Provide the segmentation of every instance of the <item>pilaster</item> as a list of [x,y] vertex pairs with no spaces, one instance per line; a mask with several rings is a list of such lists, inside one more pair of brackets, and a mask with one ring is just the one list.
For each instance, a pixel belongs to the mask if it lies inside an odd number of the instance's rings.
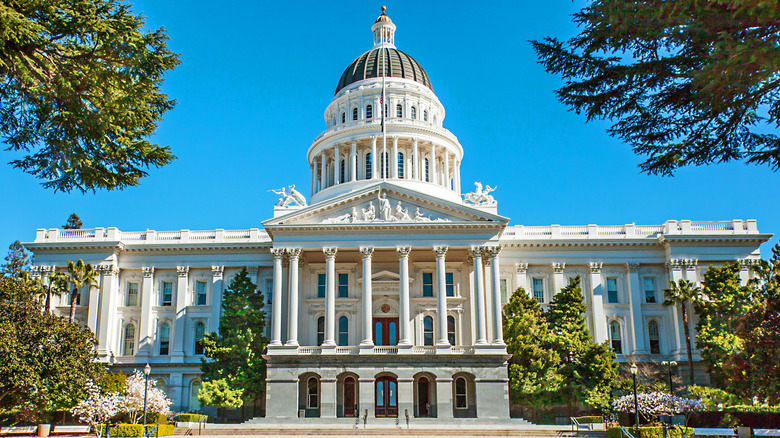
[[285,345],[291,347],[296,347],[299,345],[298,338],[299,290],[299,277],[299,259],[301,252],[301,248],[289,248],[287,251],[289,258],[289,266],[288,317],[288,338]]
[[119,269],[112,265],[99,265],[97,269],[101,278],[100,285],[100,289],[90,288],[90,295],[100,293],[100,315],[98,329],[98,354],[101,360],[109,360],[111,355],[111,348],[110,343],[113,338],[113,329],[116,325],[118,289],[118,281]]
[[632,354],[637,355],[648,354],[645,338],[645,331],[642,312],[643,294],[638,271],[639,263],[629,263],[626,265],[629,275],[629,296],[631,308],[632,338],[633,350]]
[[363,264],[362,266],[363,286],[362,296],[363,326],[362,340],[360,344],[361,348],[361,352],[372,353],[374,344],[373,339],[373,310],[372,287],[372,256],[374,251],[374,247],[361,247],[360,250],[362,257]]
[[[515,263],[515,281],[516,287],[522,287],[526,293],[529,297],[533,298],[533,292],[528,285],[527,275],[528,263]],[[509,291],[510,296],[507,298],[510,298],[513,291]]]
[[211,312],[211,322],[210,327],[213,332],[218,332],[220,323],[222,306],[221,305],[223,289],[223,278],[224,266],[211,266],[212,276]]
[[139,361],[146,360],[151,355],[152,345],[151,333],[154,333],[154,321],[152,317],[152,306],[154,275],[155,267],[142,267],[143,277],[141,288],[141,304],[142,308],[139,335],[139,349],[137,357]]
[[185,346],[186,314],[188,295],[188,280],[189,266],[178,266],[177,271],[176,306],[174,337],[174,347],[172,357],[172,361],[181,360],[185,355]]
[[591,303],[593,312],[594,340],[598,343],[602,343],[608,340],[607,322],[603,306],[604,300],[603,296],[604,292],[601,273],[602,266],[602,262],[589,262],[590,274],[590,282],[592,289],[590,290],[591,296]]

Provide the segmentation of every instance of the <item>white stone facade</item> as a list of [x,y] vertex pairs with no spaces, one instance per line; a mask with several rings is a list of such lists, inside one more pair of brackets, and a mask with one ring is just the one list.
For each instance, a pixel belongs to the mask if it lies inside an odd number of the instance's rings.
[[[268,303],[269,325],[267,416],[276,418],[367,416],[502,419],[509,418],[506,353],[501,324],[501,307],[518,286],[545,305],[573,276],[581,276],[589,326],[597,342],[611,341],[621,361],[684,360],[683,331],[677,309],[662,307],[663,291],[669,281],[684,278],[697,282],[709,265],[738,260],[744,265],[743,280],[748,281],[760,244],[768,240],[753,220],[717,222],[668,221],[659,225],[509,226],[492,196],[506,203],[513,199],[479,188],[468,203],[461,196],[460,165],[465,152],[454,135],[443,128],[444,109],[429,86],[405,77],[368,77],[341,88],[325,111],[326,130],[315,139],[307,154],[311,169],[311,198],[307,206],[281,202],[261,228],[236,230],[124,232],[112,227],[80,230],[38,229],[35,240],[24,245],[35,253],[34,274],[65,269],[66,260],[82,259],[100,268],[100,286],[82,290],[76,317],[98,335],[100,359],[115,369],[129,371],[149,363],[175,402],[174,410],[195,410],[202,355],[196,339],[203,334],[218,330],[222,292],[235,274],[246,266]],[[383,13],[373,27],[376,49],[392,48],[395,26]],[[56,312],[68,313],[68,297],[55,300]],[[379,102],[387,102],[390,114],[382,121]],[[391,158],[383,169],[380,158],[385,153]]]

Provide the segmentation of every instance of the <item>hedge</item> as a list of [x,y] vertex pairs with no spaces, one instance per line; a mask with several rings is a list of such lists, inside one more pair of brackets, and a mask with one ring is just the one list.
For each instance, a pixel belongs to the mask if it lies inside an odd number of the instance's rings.
[[582,424],[599,423],[603,423],[604,421],[603,417],[601,416],[584,416],[580,417],[575,417],[575,418],[578,422]]
[[[639,428],[639,436],[635,438],[663,438],[663,427],[656,427],[646,426]],[[676,428],[668,435],[682,438],[681,429],[684,433],[685,438],[689,438],[693,436],[693,428]],[[611,427],[607,429],[607,434],[609,438],[625,438],[619,427]],[[633,427],[627,427],[630,433],[634,433]]]
[[[116,426],[112,426],[109,430],[111,437],[143,437],[143,426],[139,424],[120,424]],[[159,424],[154,434],[149,436],[161,437],[159,436],[170,436],[174,434],[175,426],[166,424]],[[101,436],[105,435],[105,425],[100,425]],[[150,432],[156,425],[147,425],[147,431]]]
[[208,419],[207,415],[198,414],[190,413],[182,413],[177,416],[177,421],[184,422],[198,422],[202,420],[205,421]]

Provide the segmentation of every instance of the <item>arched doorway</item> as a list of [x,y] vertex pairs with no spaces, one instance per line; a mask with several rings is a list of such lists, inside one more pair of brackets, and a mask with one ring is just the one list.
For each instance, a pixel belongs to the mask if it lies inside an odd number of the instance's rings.
[[356,388],[355,379],[351,376],[344,378],[343,387],[343,412],[345,417],[355,417],[357,414],[357,405]]
[[398,412],[397,379],[392,376],[383,376],[377,378],[375,384],[375,413],[376,417],[398,417]]
[[431,411],[430,382],[427,377],[422,377],[418,379],[417,386],[418,413],[418,417],[431,417]]

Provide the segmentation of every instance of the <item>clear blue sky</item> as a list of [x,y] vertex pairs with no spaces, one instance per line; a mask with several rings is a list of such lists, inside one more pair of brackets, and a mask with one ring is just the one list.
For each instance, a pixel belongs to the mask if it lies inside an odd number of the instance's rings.
[[[136,0],[134,9],[147,17],[149,27],[166,26],[172,49],[181,55],[182,64],[168,76],[163,90],[179,102],[166,116],[153,140],[170,146],[179,159],[163,169],[152,169],[140,186],[114,192],[55,194],[40,187],[39,182],[7,165],[0,165],[0,184],[5,211],[0,218],[1,254],[15,240],[32,241],[37,228],[60,227],[72,211],[80,215],[86,227],[115,226],[123,230],[226,229],[257,227],[271,215],[276,196],[266,190],[296,183],[307,196],[310,178],[305,154],[313,139],[326,127],[322,115],[347,64],[372,46],[370,28],[384,3],[373,1],[305,2],[233,1],[229,2]],[[466,152],[462,166],[463,191],[471,190],[473,180],[498,186],[499,214],[510,217],[512,225],[661,223],[668,219],[714,220],[757,219],[760,232],[780,232],[780,206],[776,199],[780,173],[739,163],[684,169],[672,178],[642,175],[636,165],[642,161],[625,145],[605,134],[608,123],[589,123],[560,104],[553,93],[562,81],[542,70],[528,41],[549,36],[567,37],[576,33],[570,15],[585,4],[582,0],[542,2],[387,2],[387,12],[397,26],[396,45],[424,65],[447,112],[444,125],[458,137]],[[0,152],[2,163],[16,158],[11,152]],[[769,255],[768,244],[761,251]]]

